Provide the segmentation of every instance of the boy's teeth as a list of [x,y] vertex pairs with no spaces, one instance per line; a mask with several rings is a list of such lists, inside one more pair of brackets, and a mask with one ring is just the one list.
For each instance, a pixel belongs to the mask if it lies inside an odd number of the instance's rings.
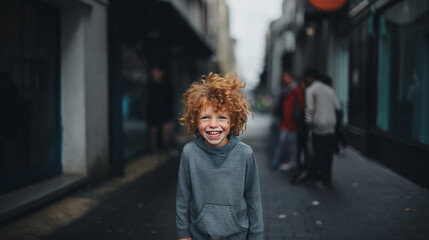
[[211,135],[216,135],[220,133],[219,131],[213,131],[211,132],[207,132]]

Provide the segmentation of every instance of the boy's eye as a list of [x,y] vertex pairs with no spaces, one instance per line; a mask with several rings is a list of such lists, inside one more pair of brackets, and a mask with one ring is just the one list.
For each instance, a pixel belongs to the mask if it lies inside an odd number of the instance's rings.
[[220,119],[227,119],[227,117],[225,116],[220,116]]
[[210,118],[207,116],[202,116],[201,119],[204,120]]

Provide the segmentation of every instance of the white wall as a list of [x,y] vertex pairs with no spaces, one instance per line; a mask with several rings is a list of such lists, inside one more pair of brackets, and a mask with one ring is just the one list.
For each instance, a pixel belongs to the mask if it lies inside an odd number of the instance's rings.
[[87,149],[87,166],[90,176],[94,177],[108,175],[109,165],[109,150],[108,111],[108,83],[107,26],[107,6],[97,1],[86,1],[92,7],[85,19],[85,93],[86,127]]
[[84,175],[91,177],[107,176],[109,167],[108,142],[108,82],[107,59],[107,19],[106,12],[107,6],[101,1],[89,0],[63,1],[59,2],[61,10],[61,107],[62,129],[62,164],[64,173]]
[[86,144],[85,111],[85,40],[84,21],[85,9],[80,5],[74,5],[61,8],[61,110],[62,132],[62,164],[64,173],[72,174],[87,175],[86,158]]

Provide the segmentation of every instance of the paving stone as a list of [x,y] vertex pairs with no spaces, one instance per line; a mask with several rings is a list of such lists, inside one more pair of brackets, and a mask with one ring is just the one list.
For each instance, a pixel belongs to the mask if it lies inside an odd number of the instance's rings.
[[320,239],[320,235],[319,234],[311,233],[296,233],[294,234],[296,238],[307,238],[316,239]]

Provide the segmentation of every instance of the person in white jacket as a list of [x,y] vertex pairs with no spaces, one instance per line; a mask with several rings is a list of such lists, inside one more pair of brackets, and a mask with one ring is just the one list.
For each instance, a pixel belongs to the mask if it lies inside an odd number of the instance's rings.
[[327,183],[331,182],[332,175],[331,171],[333,158],[333,149],[336,118],[336,111],[341,109],[333,88],[319,81],[322,76],[315,70],[307,70],[304,77],[309,85],[306,90],[306,100],[305,115],[306,123],[309,128],[309,139],[312,139],[314,153],[313,162],[310,169],[309,168],[310,176],[314,180],[320,180]]

